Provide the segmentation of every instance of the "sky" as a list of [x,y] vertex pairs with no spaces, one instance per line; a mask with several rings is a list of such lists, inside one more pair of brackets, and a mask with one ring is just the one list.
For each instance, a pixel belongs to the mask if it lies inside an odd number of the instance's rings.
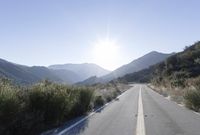
[[151,51],[157,51],[165,53],[178,52],[183,50],[185,46],[191,45],[195,42],[200,40],[200,1],[198,0],[0,0],[0,58],[5,59],[12,62],[31,66],[35,65],[46,66],[54,64],[73,63],[95,63],[109,70],[113,70],[122,65],[128,63],[137,58]]

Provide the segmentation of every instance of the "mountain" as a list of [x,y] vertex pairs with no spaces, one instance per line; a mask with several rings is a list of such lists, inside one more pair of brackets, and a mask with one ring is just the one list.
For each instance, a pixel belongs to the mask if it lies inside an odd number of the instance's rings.
[[80,81],[82,81],[92,76],[95,76],[99,77],[107,74],[111,71],[109,71],[95,64],[87,63],[83,63],[85,64],[69,64],[57,65],[53,65],[49,66],[49,69],[53,69],[56,70],[54,69],[60,70],[60,69],[64,70],[68,70],[73,72],[79,76],[80,77],[79,80],[77,80],[77,82]]
[[[104,76],[95,79],[94,83],[101,82],[107,82],[120,77],[124,76],[124,75],[140,71],[141,70],[148,68],[153,65],[157,63],[161,62],[173,54],[166,54],[154,51],[153,51],[149,53],[135,60],[134,60],[128,64],[122,66],[110,73]],[[93,83],[88,81],[90,80],[92,81],[91,79],[87,80],[78,83],[81,84],[91,84]]]
[[188,83],[189,80],[197,77],[200,76],[200,42],[196,42],[191,46],[185,48],[185,50],[172,56],[167,59],[166,60],[165,62],[161,63],[155,67],[154,74],[152,81],[152,83],[156,84],[157,85],[168,85],[168,87],[184,87],[189,84]]
[[175,54],[171,56],[164,61],[158,64],[154,65],[147,69],[142,70],[138,72],[130,74],[128,74],[120,78],[118,78],[118,81],[137,82],[153,82],[151,83],[157,86],[164,86],[169,88],[178,87],[186,87],[186,85],[190,86],[192,82],[190,80],[194,81],[196,77],[200,76],[200,42],[196,42],[196,43],[189,47],[188,47],[183,51]]
[[166,54],[154,51],[153,51],[149,53],[135,60],[134,60],[130,63],[119,68],[107,75],[103,77],[101,77],[105,80],[109,80],[109,81],[115,78],[121,77],[127,74],[136,72],[141,70],[144,69],[148,68],[150,66],[160,62],[164,60],[168,57],[172,55],[173,54]]
[[32,84],[40,81],[46,79],[48,79],[52,81],[71,84],[79,82],[81,82],[77,84],[91,84],[101,82],[107,82],[109,81],[125,75],[126,74],[139,71],[140,70],[147,68],[152,65],[158,63],[162,61],[171,55],[172,54],[165,54],[153,51],[135,60],[128,64],[121,67],[110,73],[110,71],[106,70],[95,64],[83,63],[85,64],[71,64],[57,65],[53,65],[48,67],[34,66],[32,67],[21,65],[6,61],[7,60],[0,59],[0,76],[6,77],[11,79],[20,84]]
[[58,65],[50,66],[50,68],[45,67],[41,66],[32,66],[32,67],[21,65],[6,61],[7,60],[0,59],[0,77],[5,77],[10,79],[14,81],[15,83],[27,85],[28,84],[32,84],[40,81],[46,79],[56,82],[63,83],[71,84],[76,83],[92,76],[100,76],[108,73],[110,72],[94,64],[72,64]]
[[31,84],[47,78],[53,81],[61,81],[61,79],[53,74],[48,68],[42,67],[31,67],[20,65],[6,61],[7,60],[0,59],[0,76],[2,77],[6,77],[11,79],[15,81],[14,82],[21,84]]
[[129,82],[142,83],[149,83],[153,78],[154,72],[156,69],[157,64],[155,65],[149,67],[149,68],[141,70],[141,71],[136,72],[128,74],[125,75],[125,76],[117,78],[118,79],[114,79],[114,81],[125,82],[125,83]]
[[73,83],[77,82],[77,80],[80,80],[80,77],[73,72],[68,70],[53,70],[45,67],[39,66],[35,66],[31,67],[17,64],[6,61],[7,60],[0,59],[0,76],[8,78],[14,81],[15,83],[27,85],[28,84],[32,84],[40,81],[46,79],[48,79],[55,82],[72,84]]
[[69,70],[63,70],[61,69],[57,70],[51,69],[52,72],[61,79],[64,80],[62,81],[69,84],[73,84],[77,82],[77,81],[81,79],[82,78],[78,77],[80,76],[75,73]]
[[0,59],[0,76],[2,77],[6,77],[14,80],[18,80],[16,81],[21,83],[25,84],[23,83],[35,82],[35,81],[40,78],[38,78],[35,76],[34,76],[30,73],[22,69],[23,66],[19,66],[16,64],[14,64],[10,62],[6,61],[2,59]]
[[81,82],[76,83],[76,85],[90,85],[98,83],[100,81],[98,77],[94,76],[91,77]]

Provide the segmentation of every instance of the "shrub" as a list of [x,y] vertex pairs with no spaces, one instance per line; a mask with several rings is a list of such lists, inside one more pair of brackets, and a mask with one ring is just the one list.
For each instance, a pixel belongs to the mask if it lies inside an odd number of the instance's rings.
[[105,99],[101,96],[97,96],[94,102],[94,106],[96,107],[103,106],[105,103]]
[[[10,84],[6,83],[1,83],[0,88],[0,130],[1,128],[0,133],[3,132],[7,132],[8,129],[13,126],[15,121],[16,121],[18,113],[20,112],[21,107],[20,103],[20,99],[18,97],[18,92],[17,88],[11,86]],[[2,130],[4,131],[1,131]]]
[[94,95],[93,90],[88,89],[84,88],[80,88],[76,90],[73,91],[78,93],[76,93],[78,97],[77,98],[77,99],[74,104],[72,108],[72,110],[70,114],[70,115],[74,116],[73,117],[82,115],[86,113],[87,112],[92,109],[92,105],[93,95]]
[[105,95],[108,95],[108,97],[105,97],[107,101],[110,101],[121,91],[113,90],[113,85],[106,86],[104,85],[99,85],[104,88],[107,87],[111,87],[107,92],[106,90],[103,96],[98,96],[94,98],[94,90],[87,87],[70,87],[65,85],[52,83],[46,80],[40,83],[36,84],[32,86],[24,87],[18,87],[11,84],[9,80],[5,79],[0,80],[0,134],[11,135],[22,135],[26,134],[33,135],[38,134],[42,131],[55,127],[61,124],[65,121],[72,119],[77,116],[84,115],[94,107],[101,106],[106,102],[104,98]]
[[54,123],[56,125],[60,123],[63,119],[65,114],[68,113],[69,109],[69,102],[68,93],[66,89],[65,88],[55,84],[51,84],[49,85],[42,85],[44,86],[39,85],[32,87],[29,93],[29,103],[28,105],[29,111],[33,112],[35,117],[42,117],[40,118],[44,120],[44,123],[48,124],[52,124]]
[[83,114],[92,109],[91,103],[93,99],[94,94],[93,90],[87,89],[82,89],[81,91],[80,89],[79,104],[81,105],[80,108],[81,106],[81,110]]
[[104,98],[106,98],[106,102],[108,102],[112,101],[113,97],[112,99],[112,96],[108,95]]
[[112,97],[113,99],[117,97],[121,92],[117,90],[118,91],[114,91],[112,94]]
[[192,91],[187,91],[184,96],[185,101],[185,105],[189,108],[193,110],[198,111],[200,110],[200,92],[195,90],[190,90]]
[[193,80],[192,85],[197,89],[195,90],[199,90],[200,92],[200,76],[194,79]]

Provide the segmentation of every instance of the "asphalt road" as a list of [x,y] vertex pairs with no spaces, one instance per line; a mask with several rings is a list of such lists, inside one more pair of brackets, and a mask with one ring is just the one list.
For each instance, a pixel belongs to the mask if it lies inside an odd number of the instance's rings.
[[63,135],[200,135],[200,115],[193,112],[185,108],[180,106],[173,102],[166,99],[162,96],[158,94],[146,86],[144,85],[137,84],[126,92],[117,100],[113,102],[108,105],[103,109],[99,111],[87,118],[77,124],[73,127],[68,130],[66,128],[54,134]]

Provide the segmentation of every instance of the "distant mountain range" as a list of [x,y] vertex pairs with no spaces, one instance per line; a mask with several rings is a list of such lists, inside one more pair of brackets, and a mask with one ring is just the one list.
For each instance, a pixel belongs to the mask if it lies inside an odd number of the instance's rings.
[[36,66],[31,67],[17,64],[1,59],[0,60],[0,76],[9,78],[13,80],[15,82],[19,84],[32,84],[40,81],[46,79],[56,82],[63,83],[72,84],[76,83],[77,84],[85,85],[97,83],[103,83],[108,82],[119,77],[121,77],[127,74],[137,72],[144,69],[148,68],[150,66],[165,60],[167,58],[173,54],[166,54],[153,51],[133,61],[128,64],[122,66],[115,70],[111,72],[95,64],[90,63],[76,64],[68,64],[52,65],[48,67]]
[[94,79],[89,78],[83,81],[78,83],[78,84],[87,85],[96,83],[100,82],[102,83],[110,81],[119,77],[121,77],[127,74],[133,73],[147,68],[153,65],[163,61],[170,56],[174,54],[175,53],[167,54],[161,53],[159,52],[153,51],[149,53],[135,60],[134,60],[128,64],[122,66],[108,74],[104,76],[100,77],[91,77]]
[[82,80],[84,80],[92,76],[95,76],[100,77],[109,73],[111,72],[95,64],[89,63],[85,63],[83,64],[64,64],[56,65],[52,65],[48,67],[49,69],[58,70],[68,70],[73,72],[77,75],[79,76],[79,81]]
[[0,59],[0,76],[5,77],[6,77],[13,80],[15,82],[21,84],[31,84],[43,79],[47,78],[53,81],[61,81],[56,75],[47,68],[43,67],[30,67],[16,64],[6,61],[2,59]]
[[98,76],[103,75],[107,73],[109,73],[110,72],[94,64],[75,64],[73,65],[77,65],[74,67],[72,66],[73,64],[69,64],[70,66],[69,70],[60,68],[56,68],[56,66],[50,66],[50,68],[38,66],[34,66],[32,67],[21,65],[6,61],[7,60],[0,59],[0,76],[8,78],[14,81],[15,83],[20,84],[26,85],[29,84],[33,84],[42,80],[47,79],[55,82],[71,84],[84,80],[86,78],[91,75],[92,76]]

